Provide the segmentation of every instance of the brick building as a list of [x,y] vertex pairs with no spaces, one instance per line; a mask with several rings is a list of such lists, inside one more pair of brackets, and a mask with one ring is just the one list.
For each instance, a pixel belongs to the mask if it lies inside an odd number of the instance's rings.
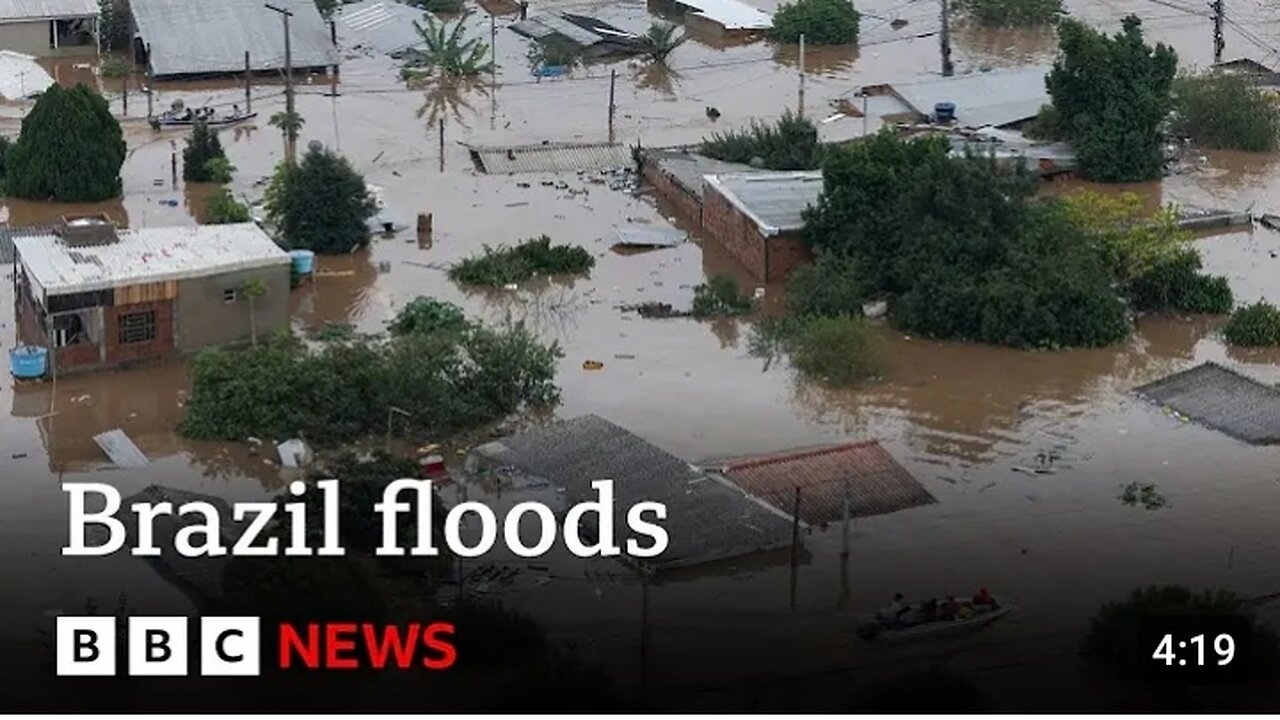
[[[66,218],[56,226],[8,230],[16,253],[15,288],[17,292],[20,333],[25,343],[53,348],[53,370],[63,372],[117,366],[176,355],[206,347],[246,343],[255,332],[262,337],[289,326],[290,257],[253,223],[225,225],[121,230],[104,217]],[[259,299],[245,298],[245,285],[251,281],[260,282],[267,290]]]
[[812,254],[802,241],[803,210],[817,201],[823,187],[821,172],[754,172],[738,174],[709,175],[705,177],[701,211],[701,222],[704,237],[719,243],[761,280],[768,282],[784,281],[796,266],[812,261]]

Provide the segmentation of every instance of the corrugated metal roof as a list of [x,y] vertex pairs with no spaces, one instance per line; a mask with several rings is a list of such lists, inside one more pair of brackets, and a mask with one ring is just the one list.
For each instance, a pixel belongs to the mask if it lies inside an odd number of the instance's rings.
[[764,236],[803,229],[804,224],[802,213],[807,207],[816,203],[823,189],[822,173],[818,171],[800,172],[767,172],[709,175],[705,179],[707,186],[718,192],[737,208],[755,222]]
[[1198,366],[1137,388],[1136,393],[1205,425],[1250,444],[1267,445],[1280,443],[1280,391],[1215,363],[1207,362]]
[[118,242],[96,245],[68,246],[56,235],[15,235],[13,239],[19,259],[37,285],[43,287],[45,296],[107,289],[137,283],[176,280],[242,270],[289,265],[289,256],[254,223],[120,230]]
[[846,491],[849,497],[850,517],[864,517],[891,513],[936,502],[932,495],[903,468],[878,442],[869,441],[741,459],[722,467],[722,473],[745,491],[760,498],[787,514],[793,511],[796,486],[801,489],[800,517],[808,524],[828,523],[843,517]]
[[[957,124],[967,127],[1004,126],[1038,116],[1041,107],[1051,102],[1045,83],[1046,76],[1051,68],[1047,66],[1029,66],[1020,68],[971,73],[950,77],[937,77],[889,84],[892,91],[915,112],[922,116],[933,115],[936,104],[946,102],[955,103]],[[861,102],[856,90],[842,97],[847,101],[856,104]]]
[[763,30],[772,27],[772,15],[737,0],[677,0],[679,4],[695,9],[693,14],[710,20],[729,30]]
[[150,464],[149,460],[125,433],[120,428],[95,435],[93,439],[117,467],[126,468],[144,467]]
[[667,517],[663,524],[669,535],[669,548],[651,563],[660,569],[694,565],[787,546],[791,540],[790,521],[725,482],[710,476],[622,428],[596,416],[590,415],[546,426],[476,448],[477,457],[564,489],[567,502],[574,503],[597,499],[590,483],[604,479],[614,480],[615,528],[626,528],[626,513],[632,505],[647,500],[666,504]]
[[554,14],[544,14],[530,19],[545,26],[560,35],[584,47],[589,47],[603,41],[603,37],[591,31],[577,25],[564,18]]
[[0,0],[0,22],[40,20],[44,19],[93,17],[99,15],[99,6],[97,0]]
[[0,50],[0,97],[11,100],[19,100],[40,94],[54,83],[52,76],[37,63],[35,57],[7,50]]
[[[275,70],[284,68],[284,37],[280,15],[266,8],[261,0],[218,0],[214,2],[198,2],[190,0],[131,0],[131,8],[139,34],[150,47],[150,63],[155,76],[214,74],[244,72],[244,52],[250,52],[251,67],[256,71]],[[339,63],[338,55],[331,41],[330,32],[312,0],[274,0],[273,4],[291,10],[290,27],[292,60],[294,68],[322,67]]]
[[645,150],[646,157],[652,158],[662,172],[667,174],[686,191],[701,198],[704,187],[704,179],[706,175],[719,174],[733,174],[759,172],[748,165],[723,161],[684,150]]
[[634,163],[630,147],[618,144],[599,143],[595,144],[549,144],[497,147],[469,146],[472,155],[482,171],[491,174],[501,174],[539,172],[575,172],[579,170],[599,170],[632,166]]
[[392,0],[367,0],[362,2],[340,6],[336,15],[344,45],[351,46],[360,45],[370,47],[384,54],[393,55],[422,43],[422,39],[415,29],[413,23],[422,21],[423,11]]

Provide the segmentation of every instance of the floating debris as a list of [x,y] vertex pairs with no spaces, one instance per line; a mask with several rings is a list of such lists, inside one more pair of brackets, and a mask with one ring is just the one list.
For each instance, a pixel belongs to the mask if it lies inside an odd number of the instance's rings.
[[1166,499],[1156,488],[1155,484],[1140,484],[1136,482],[1132,482],[1124,487],[1119,499],[1127,506],[1136,506],[1140,504],[1147,510],[1154,510],[1163,508],[1168,506]]

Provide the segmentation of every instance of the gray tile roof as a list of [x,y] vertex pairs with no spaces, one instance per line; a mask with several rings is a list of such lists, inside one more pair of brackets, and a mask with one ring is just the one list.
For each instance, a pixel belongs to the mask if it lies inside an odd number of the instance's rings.
[[[131,8],[139,34],[150,47],[152,72],[157,76],[216,74],[243,72],[245,51],[250,53],[251,67],[257,72],[284,68],[284,34],[280,15],[266,8],[261,0],[219,0],[212,2],[185,0],[131,0]],[[290,22],[292,62],[295,69],[329,66],[338,62],[338,55],[332,43],[329,29],[311,0],[275,0],[274,4],[293,12]]]
[[1250,444],[1267,445],[1280,443],[1280,391],[1215,363],[1208,362],[1135,389],[1137,394],[1176,411],[1196,421]]
[[754,222],[766,237],[780,233],[801,230],[804,225],[802,214],[807,207],[816,203],[823,189],[822,173],[818,171],[800,172],[762,172],[706,176],[707,189],[718,192]]

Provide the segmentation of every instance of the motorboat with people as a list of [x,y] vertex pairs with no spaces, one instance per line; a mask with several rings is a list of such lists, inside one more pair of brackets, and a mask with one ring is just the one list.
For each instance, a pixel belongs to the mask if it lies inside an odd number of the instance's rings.
[[908,603],[899,592],[888,606],[858,618],[857,632],[861,637],[886,642],[899,642],[952,636],[984,628],[1017,608],[1008,598],[998,598],[982,587],[973,597],[957,599],[954,595]]
[[210,127],[219,127],[232,125],[252,119],[258,115],[254,112],[243,111],[237,104],[229,111],[220,111],[216,108],[207,106],[196,108],[186,107],[182,100],[176,100],[168,111],[153,117],[149,121],[153,129],[158,130],[169,128],[186,128],[202,123]]

